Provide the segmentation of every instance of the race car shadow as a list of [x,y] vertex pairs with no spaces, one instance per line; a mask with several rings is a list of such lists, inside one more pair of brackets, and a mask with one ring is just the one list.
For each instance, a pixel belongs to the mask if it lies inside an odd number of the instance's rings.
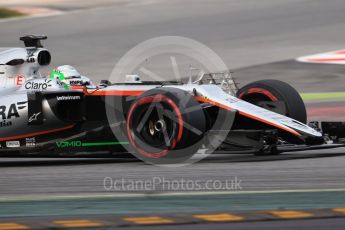
[[23,156],[18,155],[9,157],[8,155],[0,155],[0,167],[27,167],[31,166],[36,167],[41,166],[78,165],[99,164],[120,163],[124,163],[141,162],[141,161],[129,155],[111,156],[107,155],[107,156],[96,156],[68,157],[63,157],[51,156],[49,157],[40,155],[38,156]]
[[[122,164],[126,163],[135,164],[147,164],[139,160],[130,155],[106,156],[95,156],[73,157],[53,157],[32,156],[28,157],[18,156],[8,156],[0,155],[0,167],[26,167],[33,166],[31,167],[48,166],[79,165],[102,164]],[[257,156],[250,154],[212,154],[197,163],[231,163],[252,162],[275,161],[292,160],[314,158],[323,158],[330,157],[345,156],[345,152],[343,148],[334,150],[319,150],[300,152],[283,153],[279,155]]]
[[283,153],[279,155],[256,156],[254,155],[246,154],[248,155],[240,154],[235,155],[225,154],[215,154],[200,161],[200,163],[230,163],[253,162],[273,161],[294,160],[302,159],[317,158],[324,158],[341,156],[345,156],[345,152],[337,151],[339,152],[331,152],[328,150],[322,150],[324,151],[312,152],[307,152],[287,153]]

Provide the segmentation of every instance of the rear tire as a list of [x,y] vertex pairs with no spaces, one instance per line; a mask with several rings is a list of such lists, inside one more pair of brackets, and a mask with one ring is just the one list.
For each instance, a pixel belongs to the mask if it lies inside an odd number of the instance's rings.
[[127,117],[127,132],[129,141],[134,150],[137,157],[144,161],[157,164],[165,164],[180,163],[188,159],[194,155],[200,147],[199,143],[206,129],[206,120],[204,112],[200,104],[188,93],[180,89],[164,87],[150,90],[141,95],[134,101],[129,110]]

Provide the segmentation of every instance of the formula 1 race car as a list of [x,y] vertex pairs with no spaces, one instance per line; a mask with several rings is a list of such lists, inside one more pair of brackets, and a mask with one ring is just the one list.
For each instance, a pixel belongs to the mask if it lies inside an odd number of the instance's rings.
[[[43,48],[41,41],[48,37],[31,35],[19,38],[25,43],[25,48],[13,48],[0,51],[0,153],[46,153],[69,154],[77,152],[89,152],[132,153],[139,158],[152,162],[168,162],[171,158],[174,163],[190,158],[201,149],[208,151],[237,152],[252,152],[256,154],[276,154],[284,151],[314,148],[326,148],[342,146],[328,141],[330,135],[334,141],[342,139],[344,133],[340,123],[323,122],[319,128],[316,122],[308,127],[305,105],[296,90],[286,83],[276,80],[268,80],[256,81],[238,89],[231,75],[224,73],[218,78],[219,73],[205,74],[194,83],[141,81],[138,75],[123,76],[124,82],[113,84],[105,80],[96,86],[87,78],[79,74],[73,67],[64,66],[53,71],[49,77],[41,77],[39,68],[50,64],[51,58],[49,51]],[[64,71],[70,72],[67,76]]]

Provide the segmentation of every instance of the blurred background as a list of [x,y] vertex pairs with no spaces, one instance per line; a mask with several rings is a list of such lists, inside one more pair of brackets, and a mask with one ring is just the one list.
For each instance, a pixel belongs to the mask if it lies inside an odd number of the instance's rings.
[[[199,41],[217,53],[232,71],[240,86],[259,79],[278,79],[288,82],[300,92],[306,103],[310,119],[343,121],[345,117],[345,56],[345,0],[187,0],[32,0],[0,0],[0,47],[12,47],[23,46],[18,37],[29,34],[45,34],[49,38],[42,44],[52,52],[52,65],[42,70],[45,75],[56,66],[68,64],[77,68],[81,74],[89,77],[96,83],[109,77],[115,65],[126,52],[141,42],[159,36],[183,36]],[[221,156],[205,160],[198,164],[182,168],[157,168],[134,160],[104,159],[34,159],[0,158],[0,223],[5,217],[8,225],[28,216],[47,217],[46,223],[51,223],[50,217],[57,215],[69,219],[81,215],[70,226],[94,227],[105,226],[113,221],[111,215],[154,215],[161,213],[175,214],[200,212],[223,213],[229,211],[292,210],[327,208],[313,213],[313,217],[343,217],[344,209],[333,210],[333,208],[345,206],[344,191],[345,186],[344,149],[323,151],[308,151],[301,153],[290,153],[279,156],[256,157],[250,156]],[[171,180],[185,178],[196,181],[218,180],[222,183],[235,176],[243,181],[243,188],[237,196],[230,193],[221,195],[216,193],[199,196],[185,194],[178,196],[156,197],[157,191],[151,191],[139,197],[124,198],[104,189],[103,180],[108,176],[119,179],[149,180],[158,175]],[[341,229],[344,225],[344,218],[334,219],[322,219],[313,220],[262,222],[248,222],[240,224],[197,225],[198,229],[203,228],[227,229],[231,227],[240,229],[269,228],[290,229],[297,226],[301,229],[322,228]],[[168,56],[146,61],[147,68],[169,78],[173,74]],[[286,219],[311,217],[302,212],[274,215],[265,213],[263,220],[283,215]],[[185,71],[184,75],[188,74],[188,60],[177,56]],[[226,215],[215,218],[220,221],[239,220],[233,216]],[[60,227],[68,226],[68,222],[59,222],[40,226]],[[107,215],[100,221],[79,221],[92,218],[99,214]],[[4,225],[0,225],[0,229],[19,229],[20,226]],[[152,223],[167,223],[162,220],[153,218]],[[134,219],[123,222],[119,221],[124,224],[134,223]],[[248,215],[254,220],[258,213]],[[182,226],[193,230],[194,225]],[[36,218],[28,218],[35,224]],[[313,58],[307,56],[321,54]]]

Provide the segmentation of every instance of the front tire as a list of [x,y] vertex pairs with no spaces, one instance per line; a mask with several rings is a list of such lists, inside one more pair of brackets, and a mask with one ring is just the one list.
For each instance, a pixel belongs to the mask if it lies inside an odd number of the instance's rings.
[[277,80],[260,80],[246,85],[240,89],[237,93],[237,97],[243,100],[264,108],[271,111],[278,113],[296,120],[306,124],[307,120],[306,108],[304,103],[301,97],[297,91],[290,85],[284,82]]
[[[237,93],[237,97],[243,100],[264,108],[271,111],[278,113],[296,120],[301,122],[305,124],[307,122],[307,118],[306,109],[303,101],[299,94],[293,87],[286,83],[278,80],[260,80],[246,85],[240,89]],[[255,155],[276,155],[280,154],[275,144],[266,146],[263,150],[256,153]],[[284,139],[289,139],[290,137],[281,132],[277,133]]]

